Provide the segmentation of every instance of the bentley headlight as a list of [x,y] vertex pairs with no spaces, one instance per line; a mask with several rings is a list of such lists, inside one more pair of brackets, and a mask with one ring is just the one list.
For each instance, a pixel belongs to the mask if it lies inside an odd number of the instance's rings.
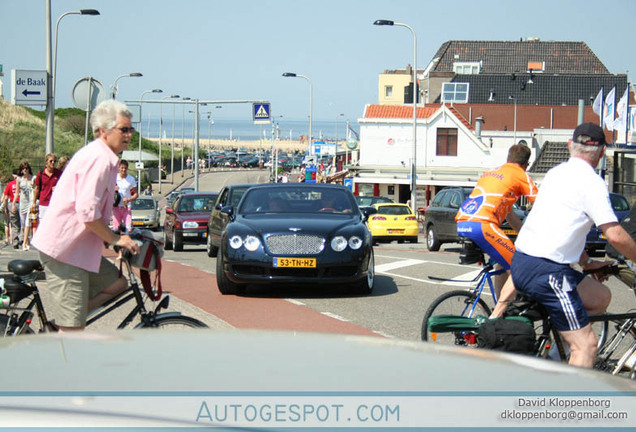
[[238,249],[242,246],[243,242],[242,238],[240,236],[236,235],[234,236],[232,236],[229,240],[229,245],[234,249]]
[[352,236],[349,240],[349,242],[348,243],[350,248],[354,250],[357,250],[362,247],[363,243],[363,241],[360,237],[354,236]]
[[260,241],[257,237],[253,236],[250,235],[245,238],[244,244],[246,249],[251,252],[256,251],[260,246]]
[[337,236],[332,239],[331,244],[332,249],[337,252],[341,252],[342,251],[346,248],[348,243],[346,239],[342,236]]
[[193,221],[184,221],[182,225],[184,229],[187,229],[198,228],[198,223]]

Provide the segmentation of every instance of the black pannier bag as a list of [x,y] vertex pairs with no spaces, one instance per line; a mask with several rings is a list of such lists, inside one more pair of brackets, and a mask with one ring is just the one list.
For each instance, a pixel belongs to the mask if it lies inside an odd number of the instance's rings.
[[535,332],[533,327],[524,317],[509,317],[505,319],[493,319],[487,321],[479,327],[477,337],[478,347],[520,354],[535,354],[536,349],[535,342]]
[[459,264],[466,265],[484,262],[484,257],[482,252],[480,248],[473,242],[469,240],[464,240],[462,243],[461,250],[459,256]]

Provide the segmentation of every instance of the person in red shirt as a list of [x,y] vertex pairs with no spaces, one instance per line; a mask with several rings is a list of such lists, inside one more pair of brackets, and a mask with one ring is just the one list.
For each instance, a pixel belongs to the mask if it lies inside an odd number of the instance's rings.
[[[20,246],[20,238],[21,226],[18,206],[12,206],[15,195],[16,185],[16,180],[18,171],[17,169],[13,171],[13,180],[8,183],[3,193],[2,200],[2,205],[8,214],[8,216],[10,227],[9,237],[11,240],[12,245],[14,249],[18,249]],[[19,202],[19,193],[15,203]]]
[[51,197],[61,173],[62,172],[55,167],[57,160],[57,156],[52,153],[45,156],[45,167],[37,173],[34,189],[32,208],[38,209],[40,221],[43,218],[49,205]]

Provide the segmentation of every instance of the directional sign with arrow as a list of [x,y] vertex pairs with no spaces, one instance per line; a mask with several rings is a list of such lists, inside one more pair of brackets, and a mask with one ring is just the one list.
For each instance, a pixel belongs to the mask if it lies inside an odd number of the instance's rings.
[[11,102],[15,105],[46,105],[47,99],[47,72],[44,70],[22,70],[12,69],[11,73],[12,79],[12,97]]

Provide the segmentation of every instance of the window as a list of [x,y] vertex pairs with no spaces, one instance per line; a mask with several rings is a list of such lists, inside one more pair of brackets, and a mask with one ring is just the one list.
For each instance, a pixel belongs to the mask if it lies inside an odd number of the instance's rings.
[[449,82],[447,83],[443,83],[441,98],[443,102],[468,103],[469,87],[469,83],[461,83]]
[[385,86],[385,98],[391,98],[393,95],[393,86]]
[[455,74],[466,75],[475,75],[480,73],[481,67],[481,62],[454,62],[453,67],[453,71]]
[[458,134],[456,128],[437,128],[437,138],[436,155],[441,156],[457,156],[457,138]]

